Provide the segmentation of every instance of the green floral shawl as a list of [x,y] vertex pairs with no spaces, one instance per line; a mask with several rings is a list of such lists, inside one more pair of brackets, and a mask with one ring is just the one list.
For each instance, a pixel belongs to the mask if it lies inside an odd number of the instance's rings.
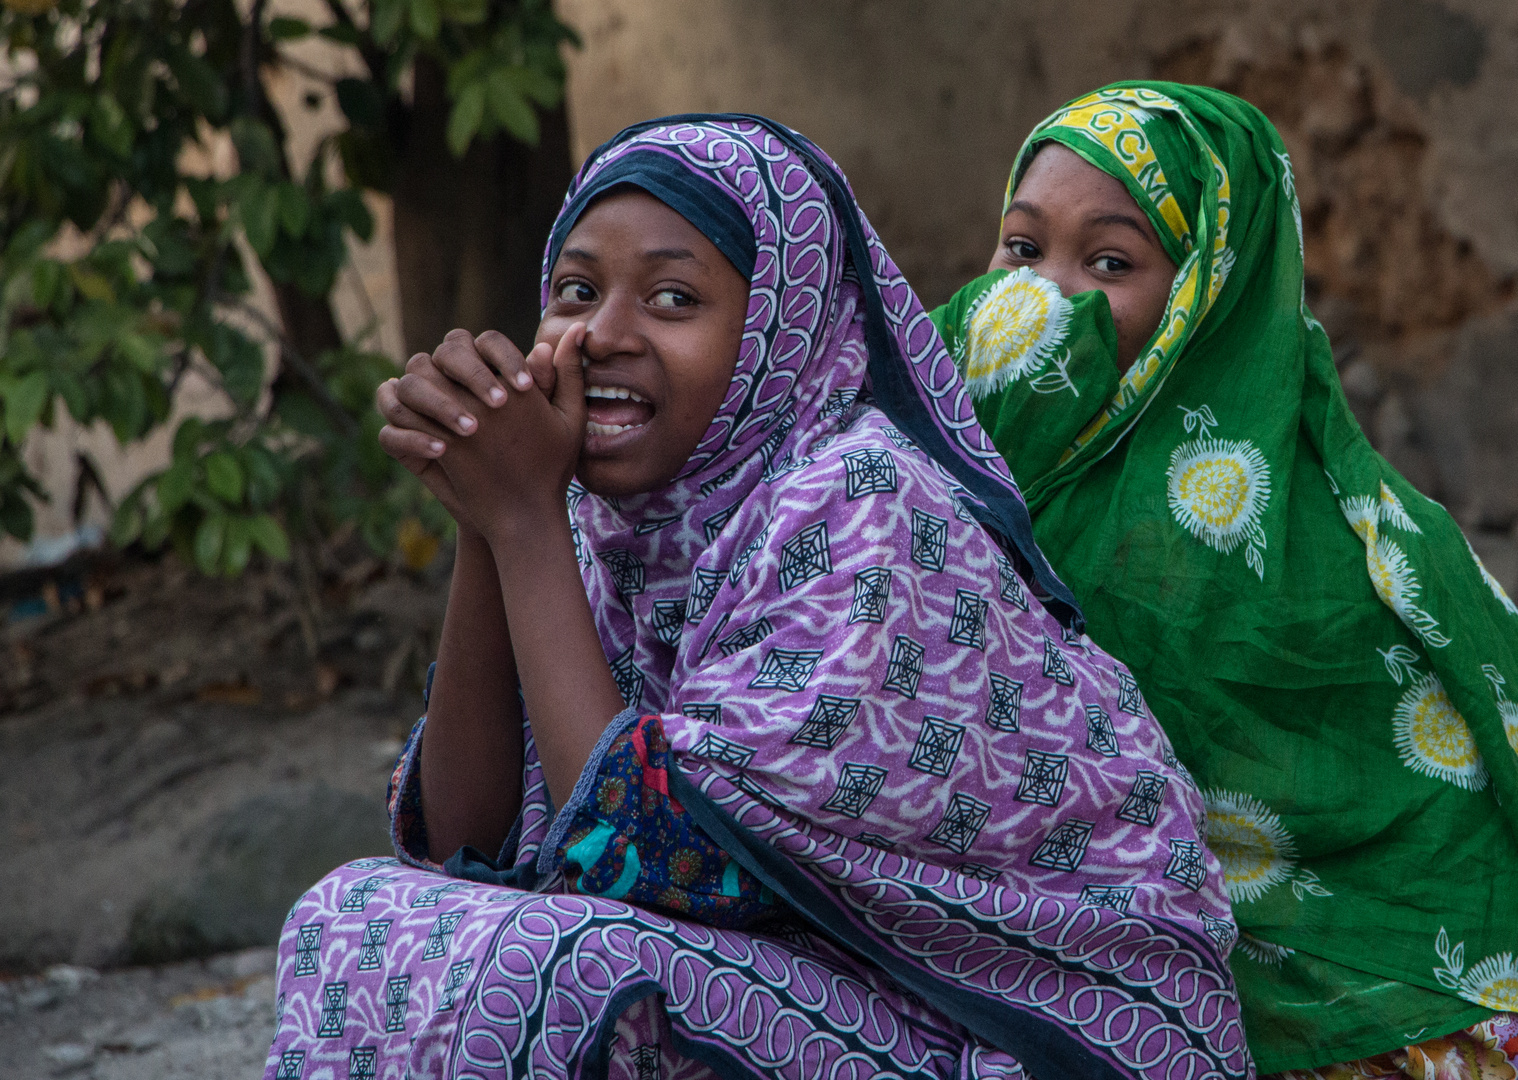
[[1026,494],[1041,547],[1083,605],[1092,638],[1130,666],[1209,805],[1209,844],[1223,862],[1242,937],[1232,957],[1252,1048],[1262,1072],[1340,1062],[1446,1033],[1518,1005],[1518,612],[1478,561],[1448,513],[1415,490],[1371,448],[1346,405],[1323,328],[1304,306],[1301,217],[1289,161],[1277,132],[1259,110],[1222,91],[1163,83],[1121,83],[1072,102],[1035,128],[1015,161],[1006,201],[1040,143],[1057,140],[1126,185],[1180,269],[1155,337],[1126,372],[1117,372],[1111,315],[1101,292],[1069,297],[1027,269],[982,276],[933,314],[975,395],[977,412]]

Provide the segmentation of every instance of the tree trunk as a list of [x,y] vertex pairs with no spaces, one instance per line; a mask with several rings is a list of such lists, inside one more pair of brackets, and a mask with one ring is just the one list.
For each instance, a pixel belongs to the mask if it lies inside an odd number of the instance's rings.
[[542,136],[537,148],[527,146],[502,133],[487,141],[477,140],[462,160],[453,157],[444,140],[449,109],[444,73],[433,60],[417,58],[413,101],[400,152],[394,195],[395,239],[403,334],[408,352],[432,351],[450,329],[461,327],[477,334],[489,328],[502,331],[525,351],[530,346],[540,317],[539,279],[543,249],[572,174],[565,108],[540,115]]

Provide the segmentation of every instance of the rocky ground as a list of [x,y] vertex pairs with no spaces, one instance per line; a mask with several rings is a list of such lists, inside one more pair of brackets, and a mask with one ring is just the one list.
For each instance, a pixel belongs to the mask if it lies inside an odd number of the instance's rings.
[[170,559],[97,561],[0,580],[0,598],[11,614],[0,641],[0,857],[0,1054],[0,1079],[174,1077],[238,1080],[260,1076],[272,1022],[272,945],[289,905],[304,888],[340,861],[389,851],[383,802],[386,780],[410,723],[420,711],[420,683],[440,625],[447,566],[414,573],[346,552],[308,570],[308,589],[294,570],[265,569],[232,583],[202,579]]
[[40,975],[0,981],[0,1078],[74,1077],[104,1080],[254,1080],[261,1075],[272,1032],[274,1003],[273,950],[264,948],[153,967],[138,967],[103,973],[87,968],[59,964]]

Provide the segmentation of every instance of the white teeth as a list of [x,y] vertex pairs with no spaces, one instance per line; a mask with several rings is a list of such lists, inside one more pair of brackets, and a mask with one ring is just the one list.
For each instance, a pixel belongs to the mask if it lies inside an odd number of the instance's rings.
[[644,425],[619,425],[603,424],[587,420],[586,431],[588,435],[613,435]]
[[641,403],[647,403],[646,399],[624,387],[587,386],[585,393],[586,398],[617,399],[628,399]]

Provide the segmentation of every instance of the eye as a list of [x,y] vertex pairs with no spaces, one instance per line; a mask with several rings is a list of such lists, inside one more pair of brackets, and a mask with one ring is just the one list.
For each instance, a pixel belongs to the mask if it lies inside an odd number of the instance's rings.
[[1131,264],[1122,258],[1111,255],[1102,255],[1095,258],[1092,263],[1093,269],[1100,273],[1119,274],[1131,268]]
[[1037,259],[1041,254],[1037,246],[1027,239],[1019,237],[1012,237],[1005,241],[1005,246],[1010,255],[1016,259],[1031,261]]
[[667,288],[656,291],[651,300],[651,306],[665,308],[681,308],[691,306],[697,302],[695,298],[685,291],[675,288]]
[[575,303],[592,303],[597,297],[595,289],[584,281],[570,279],[560,283],[556,292],[556,298],[562,302]]

